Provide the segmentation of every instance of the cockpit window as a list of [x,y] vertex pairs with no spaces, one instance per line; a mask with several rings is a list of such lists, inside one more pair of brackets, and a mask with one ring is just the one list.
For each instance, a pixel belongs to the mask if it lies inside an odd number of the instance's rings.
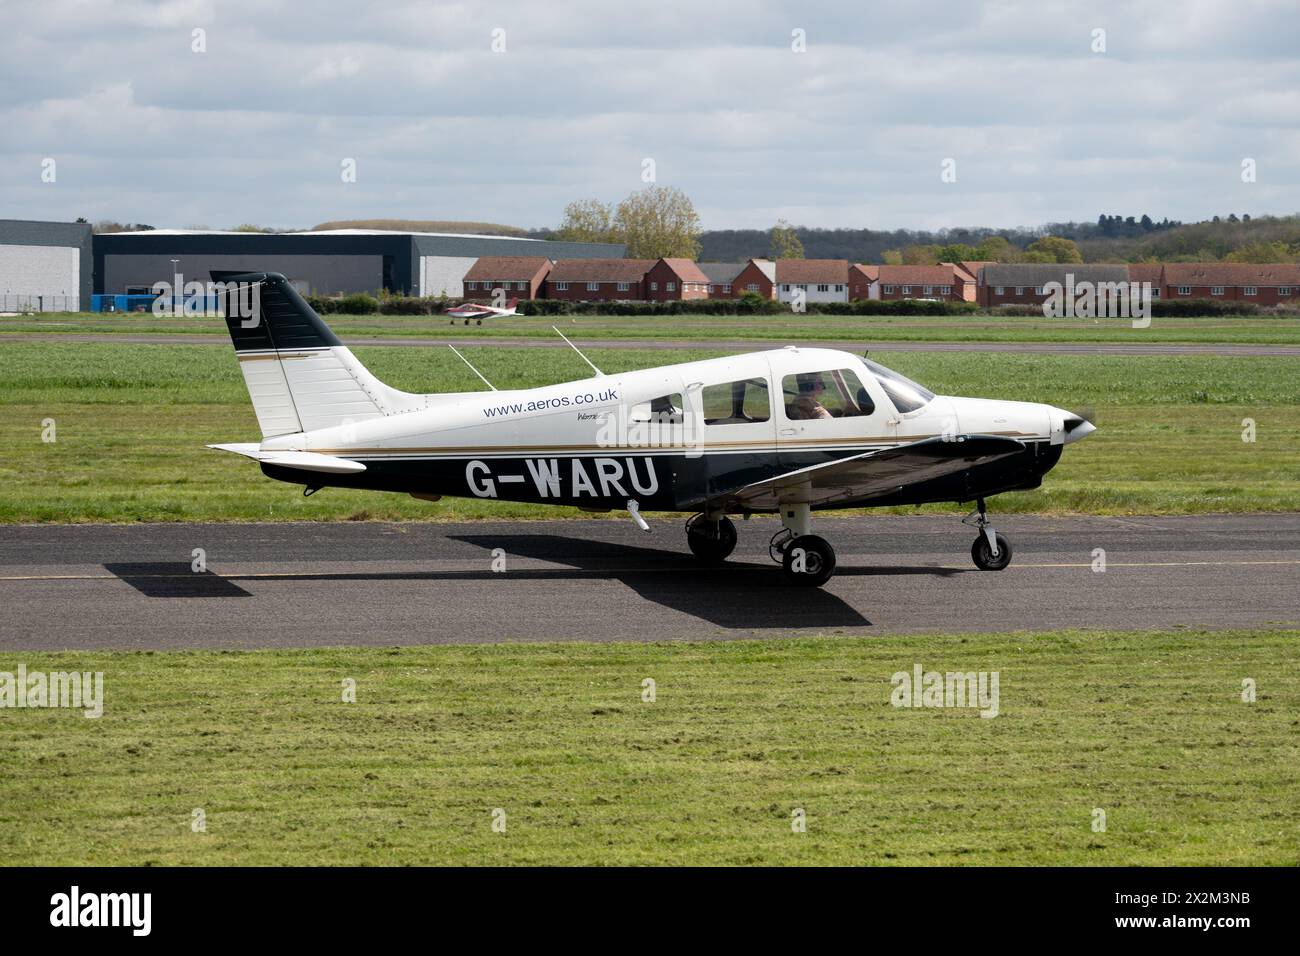
[[893,370],[868,359],[863,359],[864,364],[873,374],[900,413],[906,413],[918,410],[934,399],[935,395],[923,386]]
[[868,415],[874,413],[874,404],[854,371],[850,369],[836,369],[818,372],[803,372],[784,376],[782,380],[783,399],[786,418],[792,420],[824,419]]
[[770,419],[770,402],[767,381],[761,377],[705,386],[702,393],[703,412],[706,425],[715,425],[765,422]]
[[629,412],[629,421],[635,423],[672,424],[681,424],[683,420],[683,401],[680,393],[674,393],[634,405]]

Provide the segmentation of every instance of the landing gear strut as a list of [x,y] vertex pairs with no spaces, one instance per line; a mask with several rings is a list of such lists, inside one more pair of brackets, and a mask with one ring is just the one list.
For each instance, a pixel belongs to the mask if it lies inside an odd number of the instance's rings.
[[1005,569],[1011,562],[1012,550],[1006,538],[1001,534],[994,531],[987,517],[985,500],[980,497],[977,501],[977,509],[964,519],[963,523],[975,526],[980,533],[972,544],[971,553],[973,561],[980,570],[997,571]]
[[801,586],[818,587],[827,582],[833,574],[836,566],[835,551],[825,539],[809,533],[811,525],[811,510],[809,504],[787,504],[780,507],[783,530],[774,535],[769,545],[769,552],[773,559],[781,563],[783,572],[790,583]]
[[688,520],[686,525],[687,543],[694,555],[706,564],[717,564],[725,560],[733,551],[737,543],[737,533],[734,523],[722,513],[698,513]]

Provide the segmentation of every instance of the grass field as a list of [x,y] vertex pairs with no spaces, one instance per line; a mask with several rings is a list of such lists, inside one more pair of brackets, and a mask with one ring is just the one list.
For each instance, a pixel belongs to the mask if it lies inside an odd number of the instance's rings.
[[[103,671],[105,711],[98,720],[65,709],[0,711],[0,858],[11,864],[369,864],[478,863],[1300,865],[1298,632],[1071,632],[874,639],[823,638],[693,644],[517,645],[295,651],[23,655],[27,669]],[[999,671],[999,714],[986,720],[970,709],[906,709],[889,706],[892,673],[926,670]],[[1244,678],[1257,681],[1257,702],[1241,702]],[[343,679],[356,680],[356,703],[342,703]],[[205,811],[207,832],[191,832],[195,808]],[[796,808],[806,812],[807,833],[791,830]],[[505,811],[505,833],[491,829],[495,808]],[[1095,807],[1106,813],[1105,832],[1092,830]],[[655,701],[641,700],[646,677],[655,680]],[[0,670],[15,670],[15,655],[2,654]]]
[[[570,510],[475,500],[446,500],[435,505],[398,495],[331,489],[305,500],[297,488],[267,480],[250,461],[206,449],[206,443],[255,440],[259,432],[232,351],[208,346],[150,346],[91,343],[0,343],[0,522],[268,519],[550,517],[574,515]],[[888,355],[889,364],[943,393],[1051,402],[1068,408],[1093,405],[1100,431],[1068,451],[1039,491],[1000,497],[998,511],[1129,513],[1294,510],[1300,465],[1300,359],[1284,357],[1117,357],[898,352]],[[411,391],[468,389],[482,386],[450,352],[374,346],[356,352],[382,380]],[[581,377],[586,367],[570,352],[493,348],[469,349],[469,356],[500,387],[521,387]],[[592,360],[610,372],[662,364],[662,350],[595,349]],[[1242,419],[1249,417],[1257,422],[1257,442],[1241,441]],[[55,421],[57,442],[42,442],[42,421]],[[709,356],[711,351],[674,351],[674,362]]]
[[[1202,317],[1154,318],[1149,329],[1134,329],[1127,319],[1049,319],[1033,317],[970,316],[692,316],[646,317],[585,316],[521,317],[469,327],[435,316],[358,316],[332,315],[325,318],[341,339],[396,337],[453,338],[482,337],[499,343],[514,338],[556,338],[551,325],[583,338],[703,340],[776,339],[784,341],[943,342],[1064,342],[1146,344],[1199,343],[1300,344],[1300,317]],[[207,318],[158,318],[147,313],[116,316],[84,313],[50,313],[43,316],[0,316],[0,342],[6,333],[166,333],[226,335],[222,320]]]

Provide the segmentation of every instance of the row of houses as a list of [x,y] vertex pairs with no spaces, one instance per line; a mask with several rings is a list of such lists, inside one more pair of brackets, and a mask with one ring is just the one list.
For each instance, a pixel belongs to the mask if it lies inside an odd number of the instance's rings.
[[499,289],[509,298],[547,298],[571,301],[658,301],[737,298],[747,293],[784,302],[793,301],[800,293],[807,302],[844,302],[858,298],[939,298],[976,302],[977,277],[962,266],[851,266],[847,260],[781,260],[753,259],[738,263],[696,262],[685,258],[641,259],[583,259],[551,261],[543,257],[509,257],[490,256],[479,258],[463,277],[464,296],[488,298]]
[[1250,302],[1261,305],[1300,303],[1300,265],[1291,263],[1261,264],[1212,262],[1208,263],[1158,263],[1103,265],[1075,264],[985,264],[978,272],[978,303],[987,306],[1019,304],[1041,305],[1050,293],[1049,285],[1056,283],[1065,288],[1087,282],[1097,285],[1104,283],[1134,283],[1149,285],[1152,300],[1213,300]]
[[685,258],[645,259],[563,259],[555,261],[539,256],[486,256],[477,260],[463,278],[465,297],[489,299],[498,288],[509,298],[547,298],[571,301],[658,301],[737,298],[749,292],[781,302],[844,302],[862,299],[890,300],[915,299],[976,303],[982,306],[1042,305],[1054,283],[1150,283],[1152,299],[1215,299],[1249,301],[1267,305],[1300,301],[1300,264],[1189,263],[1096,265],[1086,264],[1011,264],[971,261],[933,265],[886,265],[854,264],[842,259],[751,259],[742,263],[694,262]]

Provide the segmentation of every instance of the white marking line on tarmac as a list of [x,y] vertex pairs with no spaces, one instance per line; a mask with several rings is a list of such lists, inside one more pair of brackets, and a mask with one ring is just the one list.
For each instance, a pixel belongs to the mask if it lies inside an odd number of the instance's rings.
[[[1145,562],[1107,562],[1107,567],[1140,567],[1250,566],[1300,565],[1300,559],[1292,560]],[[177,572],[169,574],[138,574],[36,575],[0,576],[0,581],[114,580],[124,578],[135,579],[172,578],[189,577],[191,573]],[[382,573],[365,571],[343,572],[217,572],[209,568],[214,575],[228,579],[274,579],[348,577],[358,574]],[[638,567],[634,568],[601,568],[603,572],[616,574],[642,572],[652,573],[675,572],[697,573],[699,568],[689,567],[678,568],[666,567],[653,568]],[[1005,570],[1024,569],[1091,568],[1091,562],[1071,563],[1014,564]],[[750,565],[721,565],[710,570],[752,571]],[[529,568],[520,570],[581,570],[568,565],[556,565],[552,568]],[[429,573],[419,570],[392,571],[394,575]],[[452,571],[439,572],[454,575],[458,573],[477,574],[477,570]],[[943,570],[944,566],[935,566],[935,570]]]

